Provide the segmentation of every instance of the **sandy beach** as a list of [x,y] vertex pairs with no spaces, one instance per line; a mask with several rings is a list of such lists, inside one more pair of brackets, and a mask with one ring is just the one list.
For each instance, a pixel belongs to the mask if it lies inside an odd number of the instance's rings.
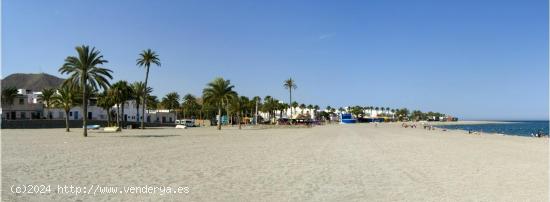
[[[67,134],[61,129],[30,129],[2,130],[2,201],[42,201],[46,200],[77,201],[147,201],[151,200],[188,201],[548,201],[548,140],[522,137],[491,135],[470,135],[463,131],[430,131],[420,128],[403,128],[396,124],[356,124],[352,125],[334,125],[295,129],[250,129],[224,128],[221,132],[211,128],[127,130],[120,133],[89,133],[90,137],[83,138],[78,128]],[[84,188],[113,186],[121,189],[132,186],[185,187],[188,193],[165,194],[157,193],[152,194],[122,193],[102,194],[98,192],[74,194],[58,193],[58,185],[72,185]],[[18,185],[51,185],[51,194],[13,194],[11,188]]]

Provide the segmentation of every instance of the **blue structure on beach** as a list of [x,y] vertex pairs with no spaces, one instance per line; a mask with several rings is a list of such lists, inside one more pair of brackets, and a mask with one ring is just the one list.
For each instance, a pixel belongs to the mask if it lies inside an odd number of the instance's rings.
[[357,120],[353,118],[351,114],[347,113],[342,113],[340,116],[340,123],[343,124],[347,124],[356,123],[357,121]]

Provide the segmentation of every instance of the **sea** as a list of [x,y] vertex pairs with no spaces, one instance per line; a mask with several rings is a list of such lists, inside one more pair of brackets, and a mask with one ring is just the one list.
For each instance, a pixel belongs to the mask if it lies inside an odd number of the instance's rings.
[[546,135],[550,134],[549,133],[549,121],[504,121],[506,122],[495,123],[463,125],[441,125],[436,127],[442,128],[451,129],[467,130],[466,131],[470,130],[474,132],[479,132],[493,134],[515,135],[518,136],[526,136],[530,137],[534,134],[541,132]]

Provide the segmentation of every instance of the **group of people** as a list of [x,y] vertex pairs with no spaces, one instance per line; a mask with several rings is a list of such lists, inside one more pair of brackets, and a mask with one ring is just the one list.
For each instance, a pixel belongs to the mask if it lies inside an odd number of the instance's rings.
[[473,131],[470,129],[468,130],[468,134],[480,134],[480,133]]
[[543,133],[542,131],[538,131],[538,132],[533,134],[532,132],[531,136],[534,137],[541,138],[549,135]]
[[435,127],[432,125],[424,125],[423,128],[427,130],[435,130]]
[[402,123],[402,125],[401,126],[405,128],[411,127],[409,128],[416,128],[416,124],[412,123],[414,124],[410,124],[410,125],[406,123]]

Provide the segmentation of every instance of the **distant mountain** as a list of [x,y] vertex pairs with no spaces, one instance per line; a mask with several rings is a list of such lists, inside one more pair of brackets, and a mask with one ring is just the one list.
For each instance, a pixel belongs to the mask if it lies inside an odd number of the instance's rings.
[[2,88],[12,87],[16,87],[18,89],[25,89],[35,91],[40,91],[46,88],[56,88],[60,86],[64,80],[64,79],[51,75],[45,73],[33,74],[16,73],[8,76],[1,80]]

